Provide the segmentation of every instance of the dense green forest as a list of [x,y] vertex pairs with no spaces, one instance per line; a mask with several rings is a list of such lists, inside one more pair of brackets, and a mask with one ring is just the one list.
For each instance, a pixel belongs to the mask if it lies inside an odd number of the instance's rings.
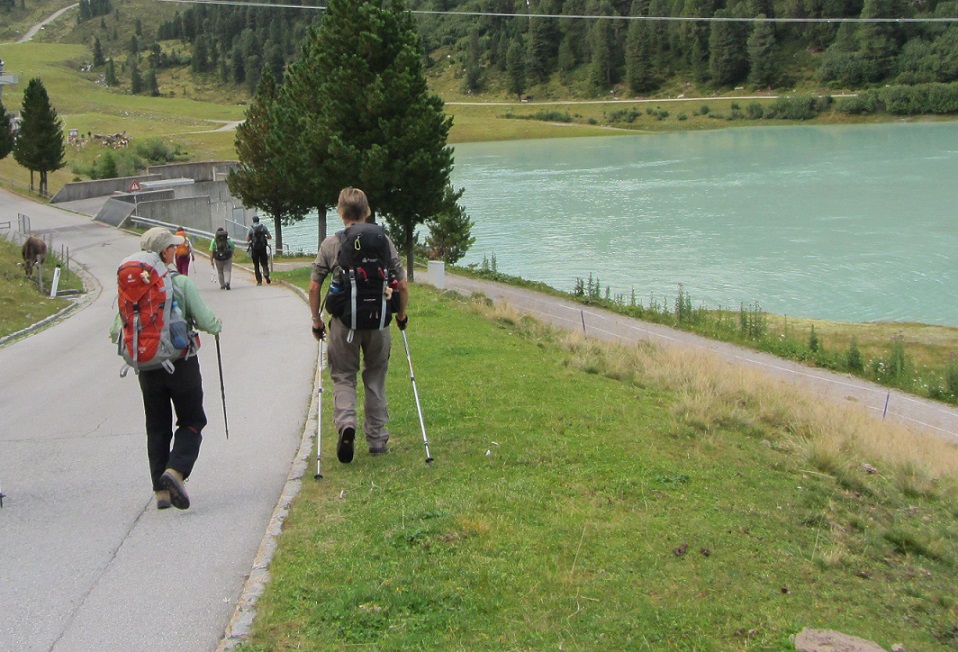
[[[958,1],[915,0],[411,0],[405,4],[414,13],[432,72],[451,69],[459,93],[546,97],[666,96],[679,94],[689,85],[702,92],[741,89],[858,89],[895,84],[951,83],[958,80],[958,23],[942,20],[958,16]],[[104,74],[106,83],[145,93],[163,94],[156,75],[165,69],[184,68],[215,83],[252,93],[266,65],[281,84],[286,66],[297,58],[310,22],[321,20],[322,13],[314,8],[213,5],[166,5],[171,9],[147,27],[136,17],[129,37],[122,27],[117,0],[82,0],[77,31],[89,43],[94,69]],[[846,19],[883,19],[923,19],[917,22],[841,22]],[[828,18],[828,22],[791,22]]]

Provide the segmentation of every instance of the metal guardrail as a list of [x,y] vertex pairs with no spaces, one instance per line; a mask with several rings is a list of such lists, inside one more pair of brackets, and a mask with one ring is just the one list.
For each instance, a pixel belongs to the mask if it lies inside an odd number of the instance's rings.
[[[174,232],[180,229],[181,224],[173,224],[149,218],[140,217],[134,213],[129,216],[128,220],[137,223],[146,224],[152,227],[156,226],[169,228]],[[183,227],[183,230],[189,235],[206,239],[213,239],[215,234],[197,229]]]
[[[180,229],[180,225],[142,217],[133,214],[127,219],[133,222],[150,225],[151,227],[158,226],[168,228],[175,232]],[[242,234],[241,238],[230,234],[230,237],[236,242],[240,242],[245,244],[246,235],[249,227],[233,220],[226,219],[228,233],[231,229],[228,227],[233,227],[233,232],[241,230]],[[189,235],[211,240],[215,237],[215,234],[196,229],[188,228],[182,229]],[[274,259],[272,246],[268,244],[268,262],[271,274],[274,268]]]

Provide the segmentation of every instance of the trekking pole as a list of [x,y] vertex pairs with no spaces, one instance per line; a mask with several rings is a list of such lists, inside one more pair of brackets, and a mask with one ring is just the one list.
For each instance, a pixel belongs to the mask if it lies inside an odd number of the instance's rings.
[[410,376],[412,383],[419,419],[421,426],[426,455],[426,464],[433,462],[433,458],[430,454],[429,446],[421,408],[410,354],[407,337],[404,329],[401,329],[405,351],[410,371]]
[[225,395],[225,389],[223,377],[223,373],[219,333],[214,335],[216,345],[218,366],[219,372],[220,384],[224,418],[224,424],[227,440],[229,437],[227,414]]
[[322,479],[321,468],[321,434],[322,412],[323,386],[323,372],[325,364],[325,340],[320,340],[319,365],[319,371],[317,411],[317,435],[316,472],[314,479]]

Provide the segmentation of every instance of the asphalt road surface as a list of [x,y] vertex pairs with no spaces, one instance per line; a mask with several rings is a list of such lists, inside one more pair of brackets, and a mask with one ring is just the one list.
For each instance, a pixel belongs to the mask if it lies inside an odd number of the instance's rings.
[[215,649],[228,628],[303,439],[314,383],[317,347],[308,330],[308,309],[300,294],[280,284],[256,286],[250,274],[234,268],[231,292],[210,283],[209,262],[198,258],[195,279],[205,299],[224,324],[221,340],[230,439],[226,440],[214,338],[204,335],[200,354],[208,422],[198,463],[187,486],[194,505],[187,511],[156,509],[148,471],[142,402],[136,377],[119,378],[122,361],[107,335],[115,312],[115,274],[118,261],[138,249],[138,238],[81,215],[38,204],[0,190],[0,221],[17,221],[17,213],[29,214],[34,232],[53,233],[55,250],[64,243],[94,281],[91,292],[66,319],[0,349],[0,489],[6,495],[0,515],[0,651],[127,652],[134,650],[193,651]]

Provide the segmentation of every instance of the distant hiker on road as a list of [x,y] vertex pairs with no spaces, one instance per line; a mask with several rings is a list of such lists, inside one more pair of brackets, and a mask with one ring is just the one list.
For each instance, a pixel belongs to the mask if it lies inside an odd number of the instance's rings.
[[176,233],[184,241],[176,247],[175,262],[178,273],[185,276],[188,275],[190,262],[195,260],[195,255],[190,241],[184,227],[180,226]]
[[[146,420],[147,448],[152,483],[158,509],[189,509],[190,501],[184,485],[197,459],[207,419],[203,407],[203,389],[198,357],[199,340],[194,327],[214,335],[221,331],[221,323],[204,302],[192,279],[168,269],[184,239],[159,226],[145,232],[140,239],[141,252],[125,259],[118,269],[119,311],[111,331],[113,341],[118,342],[124,357],[138,373]],[[174,409],[176,414],[175,433],[173,419]]]
[[270,233],[264,224],[261,224],[258,215],[252,218],[253,225],[249,229],[247,235],[247,240],[250,254],[254,264],[254,268],[257,285],[261,285],[263,276],[265,276],[267,284],[271,283],[269,272],[268,253],[268,240],[272,238]]
[[[363,428],[370,455],[386,454],[389,435],[386,429],[388,414],[385,386],[391,343],[388,325],[393,312],[399,329],[404,330],[408,322],[406,312],[408,289],[405,272],[395,246],[379,225],[365,222],[371,212],[365,195],[360,189],[344,188],[339,195],[338,210],[346,229],[323,240],[312,269],[309,294],[313,336],[318,340],[326,339],[326,330],[321,313],[322,302],[331,316],[329,338],[329,365],[334,387],[334,422],[338,430],[337,457],[342,464],[352,462],[356,429],[356,389],[361,356],[365,399]],[[325,301],[321,301],[321,288],[326,277],[331,275],[332,279]]]
[[218,227],[214,237],[210,244],[211,264],[217,271],[220,289],[230,290],[232,261],[235,248],[235,245],[223,227]]

